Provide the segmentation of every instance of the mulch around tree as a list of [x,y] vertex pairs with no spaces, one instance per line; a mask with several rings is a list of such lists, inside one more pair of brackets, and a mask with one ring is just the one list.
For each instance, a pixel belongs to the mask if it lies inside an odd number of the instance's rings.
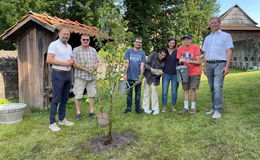
[[111,144],[107,145],[104,145],[104,142],[108,139],[107,136],[108,135],[101,135],[96,137],[91,140],[90,148],[90,152],[93,153],[97,154],[114,149],[121,149],[131,144],[138,139],[138,136],[131,132],[125,132],[121,133],[113,132],[112,135],[113,139]]

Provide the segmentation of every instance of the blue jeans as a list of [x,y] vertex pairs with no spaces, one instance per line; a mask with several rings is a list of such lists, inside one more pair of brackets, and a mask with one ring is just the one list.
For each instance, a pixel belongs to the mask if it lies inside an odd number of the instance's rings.
[[207,63],[206,68],[206,74],[207,76],[210,89],[211,96],[212,102],[212,109],[221,112],[222,110],[223,92],[224,74],[220,71],[226,66],[226,62],[221,62],[223,63]]
[[171,89],[172,95],[171,99],[172,101],[172,105],[175,106],[177,102],[177,95],[179,83],[177,81],[177,75],[175,74],[168,74],[164,73],[162,80],[162,102],[163,106],[166,106],[168,101],[167,99],[168,95],[168,90],[170,82],[171,82]]
[[[135,91],[135,111],[140,111],[140,105],[141,89],[141,83],[138,84],[134,87]],[[132,107],[132,96],[133,88],[131,88],[127,93],[127,110],[131,111]],[[127,80],[130,86],[131,86],[137,81],[132,80]]]
[[50,106],[50,124],[54,123],[58,105],[59,103],[59,120],[63,120],[65,117],[66,111],[66,107],[67,101],[69,98],[69,94],[71,86],[71,74],[69,73],[60,72],[53,70],[51,74],[52,76],[52,100]]

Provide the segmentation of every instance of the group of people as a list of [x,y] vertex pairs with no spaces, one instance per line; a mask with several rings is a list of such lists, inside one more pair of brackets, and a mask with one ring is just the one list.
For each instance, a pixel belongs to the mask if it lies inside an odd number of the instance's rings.
[[[192,114],[196,113],[196,91],[199,87],[201,75],[203,70],[207,77],[210,88],[212,103],[211,110],[205,114],[213,114],[211,118],[220,118],[222,112],[223,86],[224,78],[229,72],[230,65],[233,52],[233,44],[231,35],[220,30],[220,20],[216,17],[210,18],[210,27],[212,32],[205,38],[202,49],[203,54],[197,45],[192,44],[192,35],[184,35],[181,40],[183,44],[176,48],[178,41],[174,38],[169,38],[165,47],[158,52],[152,52],[146,60],[145,52],[142,49],[142,38],[136,38],[133,43],[134,47],[128,50],[125,54],[124,58],[126,61],[126,74],[123,76],[129,85],[127,96],[127,105],[124,113],[126,114],[132,111],[133,89],[135,93],[135,112],[157,115],[161,112],[166,112],[167,110],[176,111],[177,95],[179,83],[178,84],[176,66],[183,65],[188,67],[188,82],[182,82],[182,87],[184,91],[184,107],[178,112],[181,114],[188,112]],[[89,117],[95,117],[94,107],[96,92],[96,82],[91,73],[96,70],[99,64],[99,58],[95,49],[90,46],[90,36],[86,35],[81,36],[81,45],[72,50],[71,46],[67,43],[70,36],[70,29],[63,26],[60,30],[58,39],[49,45],[47,57],[47,63],[52,64],[52,77],[53,95],[50,107],[50,123],[49,128],[53,131],[59,131],[60,129],[56,123],[55,116],[59,104],[59,119],[58,124],[70,126],[74,123],[65,119],[66,109],[66,104],[69,97],[69,92],[71,84],[71,76],[70,72],[71,66],[75,67],[73,92],[75,96],[76,112],[76,119],[81,121],[80,106],[85,87],[87,90],[87,94],[90,100],[90,108]],[[160,77],[162,77],[162,106],[160,111],[157,88],[160,84]],[[141,107],[141,90],[142,82],[141,80],[144,75],[144,93]],[[168,91],[171,83],[171,105],[168,107]],[[192,101],[189,109],[189,99]],[[204,69],[200,66],[204,62]],[[150,102],[150,94],[151,96],[151,105]]]

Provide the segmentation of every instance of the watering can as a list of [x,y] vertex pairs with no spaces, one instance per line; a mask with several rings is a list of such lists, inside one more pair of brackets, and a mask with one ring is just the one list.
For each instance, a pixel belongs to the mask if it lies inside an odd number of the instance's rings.
[[127,92],[127,88],[130,88],[130,86],[127,80],[120,80],[118,84],[118,93],[123,94],[125,94]]
[[185,83],[189,81],[188,71],[188,67],[183,65],[182,66],[178,66],[176,67],[177,75],[177,81],[183,83]]

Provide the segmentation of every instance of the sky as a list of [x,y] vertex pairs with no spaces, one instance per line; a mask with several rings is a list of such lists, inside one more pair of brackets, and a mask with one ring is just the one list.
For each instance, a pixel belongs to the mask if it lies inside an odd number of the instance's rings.
[[260,0],[217,0],[220,5],[220,11],[218,15],[218,16],[222,14],[230,8],[236,4],[245,12],[246,12],[248,16],[252,18],[257,24],[258,22],[257,26],[260,26]]

